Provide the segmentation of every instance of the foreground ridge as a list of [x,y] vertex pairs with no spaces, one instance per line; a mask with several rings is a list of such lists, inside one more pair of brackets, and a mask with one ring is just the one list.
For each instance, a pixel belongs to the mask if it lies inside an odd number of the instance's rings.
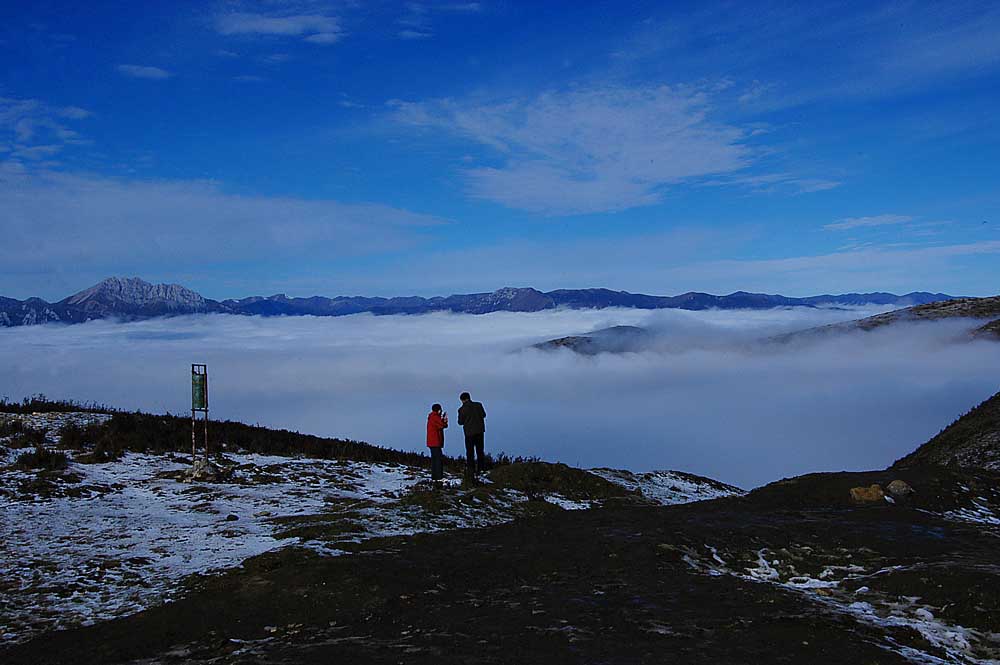
[[[882,471],[809,474],[776,482],[749,492],[680,472],[635,473],[533,462],[498,465],[483,486],[463,487],[453,477],[442,491],[432,491],[409,464],[306,458],[282,443],[289,456],[249,453],[229,441],[219,462],[227,476],[210,482],[181,482],[186,459],[168,449],[148,450],[150,436],[130,436],[136,414],[62,413],[16,415],[16,420],[60,429],[41,444],[74,456],[63,471],[26,471],[21,463],[0,467],[5,513],[20,518],[0,523],[35,532],[4,534],[4,542],[22,550],[0,570],[25,582],[3,581],[15,593],[0,608],[2,624],[24,632],[4,636],[0,659],[9,664],[154,662],[219,663],[559,663],[563,662],[706,663],[984,663],[1000,658],[1000,574],[995,565],[995,542],[1000,533],[1000,473],[970,463],[964,467],[913,460]],[[1000,432],[994,413],[999,394],[946,430],[954,449]],[[10,424],[0,444],[10,459],[27,433]],[[126,556],[99,550],[124,538],[145,549]],[[130,531],[161,523],[166,532],[152,544]],[[184,521],[165,520],[156,503],[184,508]],[[93,549],[87,549],[88,517],[104,531]],[[203,547],[196,558],[177,555],[186,542]],[[136,515],[115,528],[113,506]],[[373,454],[364,447],[338,447],[346,455]],[[63,538],[59,520],[72,526],[74,538]],[[157,557],[179,568],[149,566]],[[57,561],[61,547],[80,551]],[[74,500],[84,508],[66,515]],[[204,565],[223,557],[223,567]]]

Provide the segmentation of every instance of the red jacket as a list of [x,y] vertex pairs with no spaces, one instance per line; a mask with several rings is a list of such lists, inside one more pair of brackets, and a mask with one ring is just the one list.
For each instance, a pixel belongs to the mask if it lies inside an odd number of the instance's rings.
[[426,445],[429,447],[443,447],[444,443],[444,429],[448,428],[448,423],[446,419],[442,418],[440,414],[432,411],[428,416],[427,425],[427,436]]

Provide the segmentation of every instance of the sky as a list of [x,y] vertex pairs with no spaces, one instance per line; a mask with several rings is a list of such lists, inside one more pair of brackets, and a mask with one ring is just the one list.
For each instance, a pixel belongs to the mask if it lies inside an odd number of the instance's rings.
[[857,291],[929,291],[965,295],[996,295],[1000,240],[1000,5],[985,2],[899,3],[419,2],[54,2],[0,3],[0,295],[60,299],[113,274],[183,284],[213,298],[259,295],[439,295],[530,285],[540,289],[602,287],[650,293],[759,291],[796,296]]
[[[978,322],[956,321],[904,325],[777,346],[755,342],[774,334],[871,314],[879,309],[827,310],[792,308],[763,311],[717,311],[563,310],[532,313],[501,312],[479,316],[439,313],[417,316],[277,317],[271,318],[209,315],[156,319],[125,324],[102,320],[76,325],[0,329],[0,366],[5,368],[0,394],[16,399],[36,393],[153,412],[187,413],[190,403],[190,362],[208,363],[211,417],[360,440],[408,450],[425,451],[426,414],[434,401],[454,415],[465,389],[487,409],[486,450],[541,458],[587,468],[677,469],[748,487],[807,472],[886,468],[997,390],[1000,343],[967,341],[967,331]],[[617,324],[643,325],[657,331],[662,342],[648,352],[591,357],[530,349],[535,342]],[[454,425],[446,432],[445,453],[464,455],[461,428]]]

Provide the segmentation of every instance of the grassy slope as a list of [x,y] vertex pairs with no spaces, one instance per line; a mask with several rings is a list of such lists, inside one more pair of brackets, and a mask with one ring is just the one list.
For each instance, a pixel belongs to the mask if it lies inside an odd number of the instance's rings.
[[768,341],[785,343],[859,330],[869,331],[904,322],[929,321],[953,318],[983,319],[986,323],[975,332],[974,336],[990,339],[1000,337],[1000,295],[984,298],[964,298],[953,300],[936,302],[897,310],[857,320],[831,324],[775,336]]
[[897,461],[892,468],[897,468],[924,464],[945,465],[954,462],[961,466],[980,466],[989,462],[1000,463],[1000,393],[998,393],[961,417],[915,451]]

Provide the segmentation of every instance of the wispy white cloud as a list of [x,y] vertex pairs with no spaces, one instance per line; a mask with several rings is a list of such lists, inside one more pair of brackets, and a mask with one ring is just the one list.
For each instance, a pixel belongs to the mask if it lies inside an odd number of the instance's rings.
[[158,67],[126,64],[122,64],[115,67],[120,73],[128,77],[153,80],[163,80],[171,77],[173,73]]
[[65,107],[58,110],[58,114],[62,117],[70,119],[83,119],[93,116],[92,112],[82,108],[73,106]]
[[481,11],[483,8],[483,4],[479,2],[461,2],[459,3],[448,3],[437,5],[437,8],[444,11],[463,12],[475,13]]
[[340,40],[343,34],[339,32],[321,32],[306,36],[304,39],[307,42],[317,44],[332,44]]
[[260,35],[302,38],[306,42],[317,44],[331,44],[336,42],[344,35],[338,18],[324,14],[287,14],[283,15],[242,12],[231,12],[217,16],[215,22],[216,31],[224,35]]
[[73,106],[61,107],[52,106],[38,100],[0,97],[0,153],[7,153],[9,157],[28,162],[34,162],[52,157],[68,145],[80,145],[89,142],[76,131],[67,126],[68,122],[82,120],[91,117],[92,113],[85,109]]
[[[743,290],[799,296],[856,291],[941,291],[958,295],[995,295],[983,291],[983,285],[996,282],[991,257],[1000,254],[1000,240],[969,243],[934,244],[927,242],[904,244],[853,242],[831,252],[819,254],[784,253],[773,259],[739,258],[747,247],[756,247],[770,231],[738,223],[709,227],[687,225],[667,232],[573,237],[569,234],[555,243],[524,238],[493,242],[487,246],[457,249],[442,247],[394,263],[392,271],[358,275],[360,282],[385,294],[401,283],[420,284],[426,294],[446,291],[458,285],[471,290],[490,290],[501,284],[528,285],[543,289],[599,287],[668,295],[691,291],[726,293]],[[425,268],[428,261],[438,267],[429,274]]]
[[740,94],[737,100],[741,104],[749,104],[759,99],[775,86],[772,84],[766,84],[754,79],[749,86]]
[[729,186],[733,185],[746,187],[754,191],[763,192],[780,192],[796,194],[802,194],[829,190],[841,186],[841,181],[824,178],[805,177],[801,175],[785,172],[752,174],[740,173],[712,179],[703,183],[709,185]]
[[398,38],[406,40],[420,40],[434,37],[433,22],[433,15],[445,13],[458,14],[470,14],[477,13],[483,10],[483,4],[478,2],[461,2],[453,3],[421,2],[411,1],[404,4],[405,12],[395,22],[403,28],[396,33]]
[[433,32],[409,29],[404,29],[397,33],[400,38],[410,40],[426,39],[432,37]]
[[62,145],[39,145],[28,147],[17,147],[10,151],[10,156],[30,161],[36,161],[54,156],[62,150]]
[[909,290],[920,289],[949,292],[955,295],[996,295],[982,292],[982,285],[989,283],[994,269],[973,263],[977,257],[1000,255],[1000,240],[986,240],[977,242],[915,246],[869,245],[855,249],[824,254],[753,260],[728,259],[687,264],[670,268],[663,273],[663,279],[689,280],[697,277],[703,285],[723,284],[736,285],[745,290],[778,291],[791,295],[809,295],[793,285],[806,285],[813,291],[843,292],[853,290]]
[[419,243],[427,229],[444,223],[439,218],[381,204],[343,203],[337,201],[230,194],[207,181],[131,180],[23,168],[0,161],[0,208],[3,212],[4,242],[0,243],[0,276],[42,265],[90,274],[97,269],[147,272],[169,264],[180,270],[206,262],[218,266],[226,263],[323,260],[396,251]]
[[904,224],[913,220],[913,216],[893,214],[883,214],[879,215],[860,217],[844,218],[823,226],[827,230],[845,230],[857,228],[874,227]]
[[465,172],[471,194],[515,208],[552,215],[614,211],[659,202],[664,186],[708,175],[731,172],[744,168],[752,161],[751,149],[744,144],[745,130],[710,119],[711,95],[698,88],[660,86],[656,87],[609,87],[547,92],[536,96],[502,100],[444,99],[422,102],[390,101],[399,124],[449,131],[494,149],[502,165],[473,168]]
[[268,64],[280,64],[288,61],[292,59],[292,55],[285,53],[274,53],[270,54],[262,55],[257,58],[262,62]]

